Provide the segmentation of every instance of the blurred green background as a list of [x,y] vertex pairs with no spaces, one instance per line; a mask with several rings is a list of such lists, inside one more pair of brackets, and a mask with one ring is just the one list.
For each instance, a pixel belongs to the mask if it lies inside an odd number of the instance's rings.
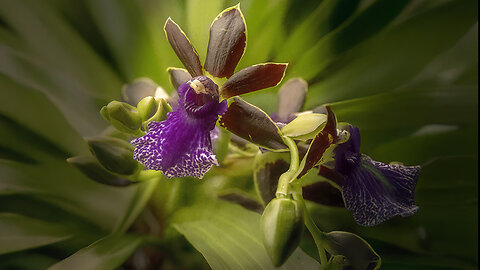
[[[137,249],[145,240],[144,235],[165,235],[173,213],[212,196],[220,179],[223,187],[250,187],[252,177],[248,172],[232,175],[213,171],[204,182],[190,179],[161,180],[122,188],[104,186],[88,179],[64,160],[69,157],[89,153],[83,137],[100,134],[107,125],[98,112],[108,101],[121,99],[121,86],[140,77],[151,78],[168,92],[174,91],[166,71],[166,67],[182,67],[164,36],[163,27],[166,18],[171,17],[182,27],[199,53],[203,63],[208,42],[208,28],[217,14],[238,1],[214,0],[41,0],[0,0],[0,269],[44,269],[68,257],[101,238],[101,247],[83,250],[84,258],[79,269],[94,269],[88,263],[104,263],[105,269],[120,267],[124,269],[198,269],[208,267],[202,257],[178,234],[169,242],[150,240],[153,244]],[[478,263],[478,124],[478,2],[474,0],[270,0],[239,1],[247,23],[247,49],[236,70],[266,61],[289,62],[285,80],[299,76],[310,82],[305,109],[330,103],[339,120],[358,125],[362,134],[362,152],[384,162],[400,161],[408,165],[423,165],[414,200],[421,210],[415,215],[407,219],[397,218],[373,228],[366,228],[355,225],[349,213],[343,209],[313,204],[309,205],[320,228],[327,230],[347,230],[363,236],[383,258],[382,269],[478,269]],[[276,87],[247,95],[247,100],[269,112],[276,111]],[[313,249],[307,240],[302,246],[309,255]],[[148,261],[146,268],[139,267],[139,260]],[[118,233],[112,237],[102,238],[112,232]],[[151,224],[151,215],[158,220]]]

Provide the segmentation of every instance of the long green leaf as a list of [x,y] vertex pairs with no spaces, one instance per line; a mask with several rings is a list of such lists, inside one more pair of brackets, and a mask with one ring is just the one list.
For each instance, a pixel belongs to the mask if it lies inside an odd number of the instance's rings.
[[110,235],[95,242],[89,246],[84,248],[67,258],[48,268],[50,270],[61,270],[68,269],[72,270],[89,269],[104,270],[113,269],[117,269],[138,247],[144,243],[145,239],[143,236],[133,235]]
[[20,215],[7,213],[0,213],[0,254],[8,253],[42,246],[58,242],[70,238],[71,234],[63,227],[57,224],[43,221],[36,219]]
[[[310,85],[307,97],[306,108],[323,103],[343,100],[349,98],[357,98],[393,90],[407,83],[441,53],[449,49],[459,41],[474,25],[477,19],[473,11],[477,9],[477,1],[460,0],[453,1],[407,20],[373,37],[362,45],[335,59],[336,64],[317,75],[314,84]],[[444,65],[457,64],[451,61],[442,63]],[[318,65],[311,65],[313,74]],[[469,46],[472,47],[476,43],[473,39]],[[299,76],[306,76],[307,72],[301,72]],[[324,61],[317,57],[316,61]]]
[[[208,204],[200,204],[188,209],[181,211],[173,220],[175,229],[185,236],[190,243],[202,254],[213,269],[276,269],[272,264],[263,246],[259,225],[260,215],[249,211],[239,206],[223,202],[217,202]],[[319,263],[307,255],[302,250],[297,249],[280,269],[320,269]]]

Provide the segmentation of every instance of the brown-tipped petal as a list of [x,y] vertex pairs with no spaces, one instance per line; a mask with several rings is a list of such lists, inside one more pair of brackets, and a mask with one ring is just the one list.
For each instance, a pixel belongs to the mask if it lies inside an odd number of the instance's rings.
[[169,74],[171,83],[175,89],[176,90],[182,83],[187,81],[191,79],[192,77],[188,72],[186,69],[178,68],[173,68],[171,67],[167,69],[167,70]]
[[172,20],[168,18],[165,24],[164,28],[167,38],[176,54],[190,74],[192,75],[192,77],[203,75],[202,67],[200,61],[199,57],[197,52],[190,42],[185,34],[177,24]]
[[275,150],[283,149],[287,148],[279,134],[279,129],[266,113],[257,107],[244,101],[243,99],[236,97],[229,107],[225,114],[221,116],[220,125],[235,134],[243,138],[263,147]]
[[306,155],[306,160],[305,165],[302,171],[296,178],[300,178],[304,175],[311,169],[317,165],[324,157],[324,155],[329,147],[334,143],[337,137],[336,121],[336,117],[332,110],[326,105],[327,115],[327,122],[324,127],[311,142],[309,149]]
[[246,46],[246,24],[242,13],[238,5],[228,8],[218,15],[213,22],[210,28],[210,35],[206,58],[205,65],[205,70],[209,72],[213,76],[222,78],[225,77],[229,78],[234,72],[236,66],[243,54]]
[[290,116],[294,113],[301,111],[305,101],[305,97],[307,92],[308,86],[306,81],[300,78],[293,78],[284,83],[280,89],[278,93],[278,107],[277,111],[278,117],[280,122],[288,122]]
[[275,86],[280,83],[284,76],[286,68],[288,64],[271,63],[265,63],[248,67],[239,71],[226,81],[221,90],[222,97],[227,98],[234,96],[252,92],[263,89]]

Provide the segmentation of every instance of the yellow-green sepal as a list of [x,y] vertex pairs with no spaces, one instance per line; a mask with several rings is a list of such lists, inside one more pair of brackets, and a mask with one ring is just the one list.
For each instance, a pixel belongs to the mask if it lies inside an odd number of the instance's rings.
[[327,115],[309,112],[301,114],[296,118],[281,129],[282,135],[298,140],[306,140],[313,139],[322,129],[325,125],[327,120]]

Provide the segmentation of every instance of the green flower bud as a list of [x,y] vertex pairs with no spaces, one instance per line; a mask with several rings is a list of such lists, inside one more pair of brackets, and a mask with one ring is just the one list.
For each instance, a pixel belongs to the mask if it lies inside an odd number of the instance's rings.
[[127,186],[133,183],[128,180],[115,175],[111,173],[101,166],[94,157],[88,156],[76,156],[74,157],[69,157],[66,161],[74,166],[79,170],[86,176],[92,180],[99,183],[112,186]]
[[140,119],[145,120],[152,115],[155,109],[156,109],[157,103],[154,97],[150,96],[144,98],[138,103],[137,107],[138,115],[142,118]]
[[86,139],[89,147],[94,156],[95,156],[102,166],[114,173],[125,175],[129,175],[133,174],[137,171],[139,167],[139,163],[133,159],[133,153],[134,147],[129,143],[123,140],[111,137],[91,137]]
[[141,118],[136,111],[136,108],[126,103],[117,101],[111,101],[108,105],[103,107],[100,112],[103,117],[108,121],[117,129],[123,132],[134,134],[138,134],[139,130],[141,126]]
[[299,140],[304,140],[313,139],[316,135],[324,127],[327,120],[327,115],[323,114],[314,113],[306,112],[308,113],[303,113],[281,129],[283,135]]
[[303,208],[301,206],[298,202],[288,198],[274,198],[266,207],[261,218],[260,224],[263,235],[263,243],[275,267],[279,267],[285,262],[297,247],[301,238],[304,226]]
[[158,99],[156,99],[156,100],[158,104],[157,109],[155,113],[151,118],[147,120],[147,123],[153,121],[159,122],[164,120],[166,119],[166,115],[167,113],[172,111],[172,109],[170,105],[162,98]]

